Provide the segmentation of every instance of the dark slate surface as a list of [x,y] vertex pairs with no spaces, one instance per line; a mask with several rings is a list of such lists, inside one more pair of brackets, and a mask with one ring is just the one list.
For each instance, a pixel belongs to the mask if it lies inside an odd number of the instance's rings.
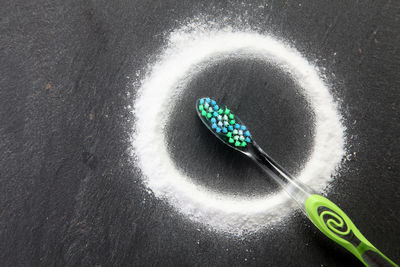
[[[235,3],[227,1],[172,1],[2,1],[0,13],[0,261],[2,266],[119,265],[226,265],[305,266],[359,266],[358,262],[344,250],[317,232],[303,215],[296,212],[282,224],[250,238],[237,239],[214,233],[179,216],[165,203],[150,196],[143,188],[139,174],[128,153],[132,116],[126,106],[132,103],[135,93],[132,84],[135,72],[146,67],[163,47],[166,33],[193,17],[202,17],[212,21],[228,16],[227,22],[241,27],[242,21],[287,40],[320,67],[325,67],[335,98],[341,101],[341,109],[350,139],[348,146],[351,152],[357,152],[343,166],[328,195],[349,214],[368,239],[396,262],[400,262],[400,137],[400,51],[400,7],[397,1],[370,1],[341,3],[334,1],[246,1]],[[204,94],[212,94],[226,101],[249,121],[260,143],[281,163],[295,173],[303,165],[312,145],[312,114],[291,79],[270,66],[249,60],[222,62],[192,80],[189,87],[195,94],[185,91],[180,108],[187,115],[177,115],[167,127],[170,140],[170,152],[177,166],[194,176],[197,182],[214,189],[245,195],[262,195],[277,188],[239,155],[226,150],[193,119],[193,99]],[[186,136],[180,131],[186,122],[199,137],[192,146],[179,140]],[[258,123],[256,113],[266,118],[268,125]],[[204,162],[215,162],[204,172]],[[238,172],[243,179],[231,177]],[[219,173],[218,179],[209,179]]]

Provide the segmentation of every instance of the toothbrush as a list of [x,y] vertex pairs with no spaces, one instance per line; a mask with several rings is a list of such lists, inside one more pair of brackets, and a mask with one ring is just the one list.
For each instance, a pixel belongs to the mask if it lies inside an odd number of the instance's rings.
[[213,134],[225,144],[249,157],[282,187],[297,203],[303,212],[321,232],[334,241],[345,248],[353,254],[366,266],[399,266],[392,261],[376,248],[364,237],[346,214],[336,205],[331,201],[315,192],[309,187],[293,177],[286,171],[261,149],[253,139],[251,133],[238,117],[231,112],[226,106],[219,105],[216,101],[207,97],[198,99],[196,103],[196,111],[201,120]]

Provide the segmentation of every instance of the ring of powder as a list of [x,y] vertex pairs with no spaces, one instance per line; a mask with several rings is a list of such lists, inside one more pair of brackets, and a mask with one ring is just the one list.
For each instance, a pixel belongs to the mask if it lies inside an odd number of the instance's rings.
[[265,61],[274,63],[292,76],[302,89],[315,114],[315,133],[313,149],[309,158],[298,178],[318,191],[323,190],[338,166],[344,154],[344,129],[340,121],[341,117],[327,87],[319,77],[317,69],[313,66],[294,49],[269,36],[258,33],[226,30],[211,30],[198,32],[176,31],[171,34],[167,48],[150,70],[142,82],[135,103],[135,134],[133,140],[133,150],[137,157],[137,163],[142,172],[145,184],[157,197],[165,200],[182,214],[194,221],[202,223],[216,230],[237,235],[256,232],[266,226],[279,220],[292,212],[294,208],[293,201],[282,191],[264,197],[250,198],[226,195],[193,183],[190,178],[176,168],[167,150],[164,128],[169,116],[168,110],[176,95],[185,87],[181,85],[195,73],[208,66],[204,63],[217,57],[223,59],[243,51]]

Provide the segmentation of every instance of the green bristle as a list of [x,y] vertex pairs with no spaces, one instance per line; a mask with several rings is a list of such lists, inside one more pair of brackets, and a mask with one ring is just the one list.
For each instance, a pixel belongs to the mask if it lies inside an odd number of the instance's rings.
[[[224,108],[219,108],[218,110],[214,110],[212,105],[203,101],[203,104],[198,104],[198,108],[199,114],[207,119],[210,124],[216,123],[217,127],[209,129],[217,133],[220,137],[224,137],[223,140],[231,145],[236,147],[239,149],[245,148],[250,143],[244,135],[243,130],[239,130],[235,128],[231,131],[228,128],[232,126],[229,125],[235,126],[236,123],[240,123],[235,120],[235,116],[225,105]],[[247,136],[249,139],[251,137]],[[210,120],[214,120],[211,122]],[[228,129],[228,131],[224,130]],[[214,117],[216,120],[215,122]]]

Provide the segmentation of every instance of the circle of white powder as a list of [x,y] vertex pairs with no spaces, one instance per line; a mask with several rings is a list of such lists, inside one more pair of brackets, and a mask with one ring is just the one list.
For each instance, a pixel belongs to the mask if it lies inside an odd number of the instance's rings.
[[249,31],[235,31],[229,28],[221,30],[198,30],[194,31],[178,30],[171,33],[167,47],[157,61],[150,68],[139,89],[134,108],[136,120],[134,127],[133,150],[137,158],[137,163],[143,174],[144,183],[157,197],[165,200],[179,212],[192,220],[203,224],[215,230],[237,235],[256,232],[290,214],[294,208],[293,201],[282,191],[262,197],[239,197],[224,194],[194,183],[192,179],[176,168],[167,150],[164,129],[169,117],[169,110],[176,97],[184,88],[183,84],[197,73],[207,67],[207,63],[217,59],[225,59],[244,52],[252,56],[278,66],[290,75],[300,86],[315,113],[315,131],[314,144],[308,161],[297,178],[320,192],[324,189],[344,155],[344,129],[340,121],[341,117],[327,87],[319,77],[317,69],[304,58],[296,50],[269,36]]

